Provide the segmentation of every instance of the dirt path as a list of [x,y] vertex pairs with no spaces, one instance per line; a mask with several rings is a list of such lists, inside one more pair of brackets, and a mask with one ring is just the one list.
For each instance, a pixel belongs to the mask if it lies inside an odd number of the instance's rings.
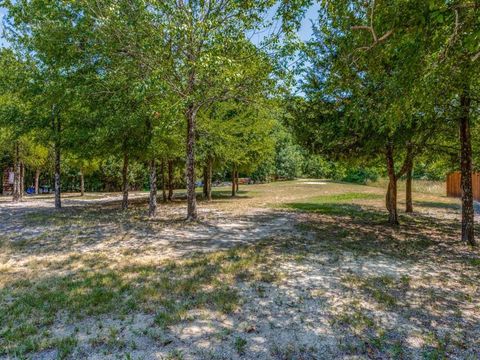
[[[128,215],[111,208],[117,207],[121,198],[118,194],[84,199],[65,199],[63,203],[64,208],[61,214],[55,213],[51,199],[30,200],[17,204],[3,204],[0,208],[0,216],[3,220],[0,224],[1,238],[10,241],[14,244],[29,243],[28,247],[17,248],[14,253],[8,254],[9,261],[30,261],[34,258],[79,252],[83,253],[109,251],[114,254],[141,248],[145,250],[144,254],[158,259],[177,258],[197,252],[211,252],[254,243],[283,233],[295,231],[295,220],[296,214],[267,208],[248,208],[248,214],[243,213],[246,207],[218,210],[210,205],[199,209],[199,222],[191,224],[185,223],[183,219],[186,208],[182,202],[171,206],[161,207],[159,216],[153,220],[145,217],[141,209],[135,207]],[[147,199],[145,193],[134,193],[131,197],[134,203]]]

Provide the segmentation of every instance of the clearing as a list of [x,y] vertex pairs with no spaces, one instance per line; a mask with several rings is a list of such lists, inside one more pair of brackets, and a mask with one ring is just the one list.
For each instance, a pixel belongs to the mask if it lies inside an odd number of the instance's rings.
[[0,358],[58,359],[357,359],[361,358],[436,359],[480,359],[480,253],[460,243],[460,201],[420,189],[414,195],[415,214],[400,214],[400,228],[387,227],[383,188],[339,183],[319,180],[300,181],[244,186],[236,199],[230,199],[228,189],[215,189],[215,201],[199,203],[200,219],[199,223],[184,223],[185,205],[179,192],[175,202],[159,206],[159,216],[153,220],[147,218],[146,193],[133,193],[131,209],[122,213],[119,194],[88,194],[83,198],[67,194],[62,212],[54,212],[52,197],[39,197],[14,205],[5,198],[0,198]]

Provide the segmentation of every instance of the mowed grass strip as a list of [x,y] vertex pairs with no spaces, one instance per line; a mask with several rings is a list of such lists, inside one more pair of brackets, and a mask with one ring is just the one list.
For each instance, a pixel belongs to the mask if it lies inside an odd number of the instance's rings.
[[362,201],[369,200],[380,200],[383,196],[379,194],[372,193],[348,192],[350,193],[335,194],[319,196],[310,198],[298,202],[282,204],[282,207],[292,210],[306,212],[320,213],[325,215],[340,216],[368,217],[368,219],[373,220],[375,219],[370,219],[372,212],[364,212],[362,206],[356,203],[360,200]]

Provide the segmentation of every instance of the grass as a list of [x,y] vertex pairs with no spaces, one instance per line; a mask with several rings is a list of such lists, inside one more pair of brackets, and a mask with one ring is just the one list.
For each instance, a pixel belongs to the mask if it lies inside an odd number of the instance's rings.
[[165,359],[166,360],[183,360],[184,358],[184,357],[183,353],[179,350],[173,350],[169,352]]
[[[251,247],[203,255],[181,261],[168,261],[157,264],[118,266],[106,270],[98,269],[83,269],[73,274],[28,280],[19,280],[9,284],[0,291],[0,302],[3,310],[0,314],[0,354],[7,355],[25,354],[54,347],[61,348],[63,352],[75,346],[75,342],[68,339],[58,344],[48,343],[49,333],[45,331],[56,322],[57,314],[62,313],[73,323],[85,318],[106,315],[124,316],[136,311],[147,313],[154,313],[154,324],[160,328],[165,329],[188,319],[188,312],[194,309],[206,308],[227,314],[238,309],[241,299],[235,288],[239,275],[247,270],[252,273],[251,281],[273,281],[274,279],[265,275],[263,268],[269,261],[265,252],[259,252]],[[109,339],[116,339],[115,329],[111,329]],[[76,255],[74,261],[82,261]]]
[[341,313],[332,319],[332,323],[335,325],[345,326],[349,328],[357,333],[361,333],[365,332],[369,328],[373,328],[375,325],[375,323],[371,316],[366,315],[363,311],[359,310],[355,310],[355,311],[347,313],[348,312]]
[[476,267],[480,267],[480,258],[476,258],[474,259],[469,259],[470,266],[471,265]]
[[409,278],[404,276],[399,279],[389,275],[376,276],[370,277],[363,277],[356,275],[348,275],[341,280],[346,284],[354,288],[360,289],[364,293],[375,300],[377,304],[387,308],[392,308],[396,306],[399,298],[398,287],[408,287],[409,282]]
[[245,349],[247,345],[247,340],[241,337],[236,337],[234,343],[234,347],[239,355],[243,355],[245,353]]
[[418,206],[430,208],[436,208],[448,210],[453,210],[457,211],[461,210],[461,205],[457,203],[446,202],[442,201],[415,201],[413,206]]
[[72,336],[60,339],[56,345],[56,346],[58,350],[58,358],[61,359],[65,359],[72,353],[78,342],[76,338]]
[[[433,222],[431,218],[417,214],[413,217],[403,214],[399,217],[402,225],[392,233],[392,228],[386,223],[385,214],[374,208],[359,205],[358,213],[343,213],[342,219],[336,215],[318,211],[318,207],[311,211],[301,211],[307,213],[307,220],[296,225],[302,231],[308,233],[315,233],[322,239],[321,247],[333,253],[338,254],[345,252],[351,253],[356,256],[373,256],[384,255],[393,259],[410,260],[421,260],[427,250],[438,249],[443,245],[442,238],[433,237],[434,233],[451,234],[455,233],[449,223]],[[430,233],[419,230],[412,232],[409,228],[429,228]]]
[[[430,194],[438,196],[444,196],[446,192],[446,186],[444,181],[438,181],[424,180],[414,179],[412,182],[412,190],[415,192],[425,194]],[[376,181],[367,183],[369,186],[378,187],[386,190],[388,183],[388,178],[381,178]],[[400,192],[404,192],[406,185],[406,180],[399,180],[397,185]]]
[[351,192],[342,194],[325,195],[307,199],[301,202],[289,203],[281,205],[285,208],[298,211],[318,213],[331,216],[341,216],[357,218],[372,221],[383,221],[384,217],[382,214],[366,211],[362,205],[354,203],[356,202],[368,200],[377,200],[383,197],[380,194]]
[[[220,189],[213,202],[200,204],[207,209],[196,224],[186,224],[177,210],[181,201],[159,207],[159,219],[147,219],[144,202],[136,201],[128,212],[120,212],[115,205],[67,208],[62,212],[29,209],[25,212],[5,211],[10,229],[1,235],[0,251],[0,357],[25,358],[42,355],[43,350],[53,351],[56,358],[81,358],[87,350],[98,357],[137,358],[138,353],[154,351],[164,359],[256,357],[261,351],[277,359],[305,359],[345,357],[376,358],[475,358],[478,353],[478,330],[479,308],[475,303],[480,267],[480,253],[458,242],[459,224],[456,204],[436,195],[414,194],[416,214],[400,214],[401,226],[393,228],[387,225],[383,189],[349,184],[283,182],[278,184],[245,187],[240,197],[230,201],[227,189]],[[246,244],[222,251],[238,240]]]
[[347,192],[349,193],[332,194],[309,198],[307,203],[346,203],[351,202],[357,200],[373,200],[382,198],[382,195],[377,194],[373,193],[357,192]]

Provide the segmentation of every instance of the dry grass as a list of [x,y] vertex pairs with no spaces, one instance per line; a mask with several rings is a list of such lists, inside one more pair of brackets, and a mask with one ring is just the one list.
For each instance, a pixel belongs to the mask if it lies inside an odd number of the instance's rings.
[[480,253],[459,242],[459,201],[428,193],[415,194],[415,214],[401,214],[401,227],[393,228],[386,225],[382,188],[312,181],[298,181],[243,187],[237,199],[229,199],[227,189],[216,189],[216,199],[210,203],[201,202],[200,222],[193,224],[183,223],[185,207],[179,191],[177,202],[161,206],[158,218],[151,220],[146,217],[145,194],[138,193],[131,209],[125,213],[119,211],[118,197],[92,196],[90,200],[66,199],[62,213],[51,210],[51,197],[10,207],[5,201],[0,207],[0,308],[0,358],[34,357],[38,359],[64,358],[193,359],[315,359],[322,358],[475,359],[480,357],[480,308],[477,301],[480,287]]
[[[412,186],[412,190],[415,192],[425,194],[430,194],[434,195],[441,196],[445,195],[446,191],[446,186],[445,182],[441,181],[421,180],[413,180]],[[383,189],[387,187],[388,183],[388,179],[382,178],[374,182],[371,182],[367,185],[371,186],[378,187]],[[404,180],[398,180],[398,187],[399,191],[405,191],[406,181]]]

